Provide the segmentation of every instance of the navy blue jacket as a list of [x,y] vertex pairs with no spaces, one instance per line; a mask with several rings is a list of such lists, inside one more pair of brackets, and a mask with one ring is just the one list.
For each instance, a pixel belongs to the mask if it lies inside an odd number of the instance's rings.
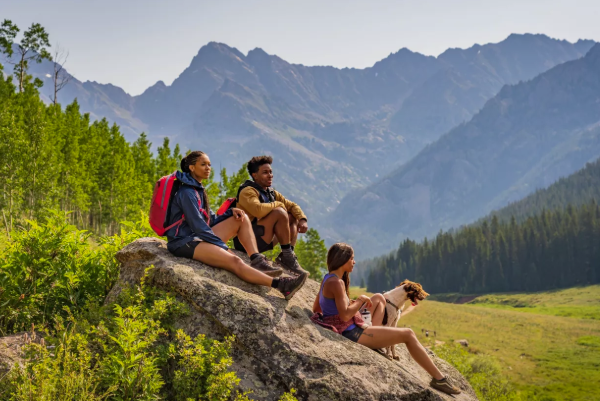
[[232,216],[232,210],[230,209],[221,216],[216,216],[211,210],[210,215],[210,219],[207,223],[206,216],[199,210],[199,201],[202,208],[204,208],[203,199],[202,195],[204,190],[203,186],[188,173],[184,173],[177,171],[176,178],[183,183],[171,200],[170,213],[167,219],[167,225],[173,224],[185,215],[185,219],[181,225],[173,227],[166,232],[168,241],[167,248],[172,252],[191,241],[195,240],[199,240],[216,245],[224,249],[228,249],[228,246],[218,237],[213,232],[211,227]]

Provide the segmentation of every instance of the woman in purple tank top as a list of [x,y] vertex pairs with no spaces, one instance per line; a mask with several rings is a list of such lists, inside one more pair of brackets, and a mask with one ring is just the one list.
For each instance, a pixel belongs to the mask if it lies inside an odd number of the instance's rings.
[[[413,359],[432,376],[432,386],[449,394],[457,394],[461,391],[451,384],[435,365],[418,339],[412,329],[406,328],[377,326],[375,325],[363,328],[356,324],[348,324],[364,304],[372,311],[375,301],[365,295],[358,297],[356,301],[349,301],[350,274],[355,264],[353,248],[349,245],[342,243],[336,243],[328,250],[327,261],[329,274],[324,277],[320,290],[316,297],[313,307],[313,312],[322,313],[324,318],[339,318],[342,327],[341,334],[348,339],[370,348],[377,349],[404,343]],[[380,320],[379,316],[374,315],[372,320]]]

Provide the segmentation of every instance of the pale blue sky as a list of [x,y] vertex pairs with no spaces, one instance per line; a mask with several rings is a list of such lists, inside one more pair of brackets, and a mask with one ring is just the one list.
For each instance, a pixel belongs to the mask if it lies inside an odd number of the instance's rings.
[[50,34],[52,44],[59,43],[71,52],[66,68],[80,80],[91,80],[118,85],[135,96],[160,79],[169,84],[186,68],[200,47],[211,41],[223,42],[245,53],[256,47],[294,63],[364,68],[403,47],[429,55],[437,55],[449,47],[468,47],[476,43],[499,42],[511,33],[544,33],[552,37],[574,41],[580,38],[600,40],[600,0],[410,0],[382,1],[376,0],[312,1],[259,0],[255,1],[227,0],[214,1],[192,0],[101,0],[0,0],[0,19],[9,18],[23,29],[33,22],[40,22]]

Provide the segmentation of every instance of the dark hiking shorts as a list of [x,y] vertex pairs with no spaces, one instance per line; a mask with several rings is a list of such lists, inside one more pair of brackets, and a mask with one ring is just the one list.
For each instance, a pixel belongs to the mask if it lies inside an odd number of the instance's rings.
[[181,257],[191,259],[193,259],[194,252],[196,247],[203,241],[200,240],[193,240],[189,242],[178,248],[173,252],[172,252],[174,256]]
[[[272,242],[267,244],[262,237],[265,233],[265,229],[263,225],[258,225],[255,219],[252,223],[253,232],[255,236],[259,254],[273,249],[274,246]],[[237,236],[233,239],[234,246],[234,250],[235,249],[239,251],[245,252],[245,248],[243,246],[240,242]]]
[[360,337],[363,333],[365,331],[361,327],[357,326],[351,330],[347,330],[342,333],[342,336],[354,342],[357,342]]

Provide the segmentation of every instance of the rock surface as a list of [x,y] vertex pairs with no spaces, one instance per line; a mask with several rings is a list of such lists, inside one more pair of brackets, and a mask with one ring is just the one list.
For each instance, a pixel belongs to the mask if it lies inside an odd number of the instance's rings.
[[2,337],[0,339],[0,378],[10,370],[16,364],[23,366],[24,365],[23,352],[23,346],[33,343],[41,343],[44,335],[42,332],[34,331],[29,332],[24,332]]
[[227,335],[235,335],[234,368],[241,379],[241,387],[253,390],[252,398],[260,400],[275,400],[285,391],[295,387],[299,400],[477,400],[475,394],[465,379],[446,362],[432,355],[437,366],[462,389],[463,393],[455,397],[447,396],[428,387],[429,375],[412,360],[403,345],[398,347],[399,362],[390,360],[365,347],[352,342],[337,334],[315,325],[309,320],[314,299],[320,284],[310,279],[289,303],[275,290],[246,283],[227,271],[210,267],[199,262],[175,257],[168,252],[164,241],[152,238],[143,238],[127,246],[116,255],[122,265],[120,279],[109,295],[108,300],[114,299],[125,286],[138,283],[146,268],[154,265],[148,283],[176,293],[191,306],[192,314],[180,320],[177,324],[190,335],[205,334],[218,340]]

